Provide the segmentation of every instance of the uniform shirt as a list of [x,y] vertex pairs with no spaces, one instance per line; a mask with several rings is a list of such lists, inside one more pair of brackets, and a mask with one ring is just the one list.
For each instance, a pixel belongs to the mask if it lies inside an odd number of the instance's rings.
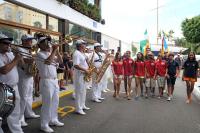
[[127,76],[133,75],[133,73],[134,61],[130,58],[125,58],[123,61],[124,71],[124,75]]
[[50,55],[52,53],[44,51],[39,51],[36,56],[36,64],[39,71],[39,76],[42,78],[51,78],[49,79],[53,78],[57,78],[57,70],[56,66],[51,64],[49,65],[45,64],[45,62],[43,60],[47,59]]
[[99,52],[98,54],[95,52],[93,59],[94,66],[97,68],[100,68],[102,66],[103,58],[101,54]]
[[169,76],[175,76],[176,74],[176,70],[179,69],[179,64],[175,61],[173,60],[172,62],[168,61],[167,66],[168,72],[167,72]]
[[161,76],[165,76],[167,67],[167,64],[165,60],[158,60],[156,63],[156,65],[157,75]]
[[145,75],[145,65],[143,61],[135,61],[135,76],[142,77],[146,76]]
[[187,77],[196,78],[197,76],[197,70],[199,67],[198,63],[199,62],[195,61],[186,60],[186,61],[183,66],[184,68],[184,76]]
[[123,75],[123,62],[121,61],[114,61],[113,59],[112,64],[113,70],[115,75]]
[[[82,53],[78,50],[76,50],[73,55],[73,61],[74,65],[78,65],[83,68],[86,69],[88,69],[88,65],[86,59],[86,55],[85,57],[84,53]],[[79,70],[75,69],[75,72],[82,72]]]
[[[21,77],[25,78],[29,78],[33,76],[31,75],[27,75],[28,65],[29,64],[18,64],[18,68],[17,66],[19,75],[20,79]],[[22,48],[18,48],[19,51],[23,53],[22,54],[23,58],[28,58],[26,55],[31,53],[28,51],[30,50]],[[32,57],[31,54],[30,57]],[[23,54],[26,53],[28,54]]]
[[[14,66],[12,70],[6,74],[1,74],[0,72],[0,82],[5,82],[3,83],[7,84],[11,86],[17,85],[18,81],[19,81],[19,77],[17,69],[17,66]],[[14,58],[14,56],[12,52],[6,52],[5,54],[1,54],[0,52],[0,67],[6,66],[5,65],[10,63]]]
[[155,74],[155,65],[156,67],[155,62],[154,60],[146,60],[145,63],[146,72],[148,73],[148,77],[146,78],[153,78]]

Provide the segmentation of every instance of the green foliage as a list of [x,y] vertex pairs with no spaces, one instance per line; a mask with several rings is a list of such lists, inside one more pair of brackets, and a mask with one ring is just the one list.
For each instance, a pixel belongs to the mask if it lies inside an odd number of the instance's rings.
[[66,1],[67,1],[68,5],[72,8],[85,15],[95,20],[96,21],[100,22],[101,18],[101,13],[99,12],[101,12],[99,8],[95,5],[92,5],[92,4],[87,1],[89,0],[57,0],[58,1],[62,3],[66,4]]
[[200,15],[195,17],[194,17],[190,19],[187,19],[187,18],[183,21],[181,26],[182,28],[183,34],[187,41],[193,43],[200,43]]
[[42,28],[42,26],[41,22],[37,21],[34,22],[34,27],[41,28]]

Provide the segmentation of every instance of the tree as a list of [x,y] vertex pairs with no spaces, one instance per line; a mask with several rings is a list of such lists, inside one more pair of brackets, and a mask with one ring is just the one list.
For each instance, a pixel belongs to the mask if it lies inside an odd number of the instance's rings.
[[183,21],[181,26],[182,28],[183,34],[187,41],[195,44],[200,43],[200,15],[198,16],[196,16],[190,19],[187,19],[187,18]]
[[36,21],[33,23],[35,27],[40,28],[42,28],[42,26],[41,22],[37,21]]

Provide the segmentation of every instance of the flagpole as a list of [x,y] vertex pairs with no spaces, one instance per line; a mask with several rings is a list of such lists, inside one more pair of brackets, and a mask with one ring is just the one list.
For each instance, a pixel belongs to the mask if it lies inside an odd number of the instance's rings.
[[159,22],[158,17],[158,8],[159,2],[158,4],[159,0],[157,0],[157,46],[158,44],[158,27],[159,29],[158,24],[158,20]]

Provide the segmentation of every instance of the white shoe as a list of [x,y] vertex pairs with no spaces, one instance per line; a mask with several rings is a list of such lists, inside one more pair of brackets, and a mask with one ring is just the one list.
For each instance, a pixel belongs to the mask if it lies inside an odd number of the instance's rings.
[[44,127],[41,127],[40,130],[45,132],[46,133],[53,133],[55,131],[53,129],[48,126]]
[[111,90],[107,88],[106,90],[107,92]]
[[108,91],[106,89],[102,91],[105,93]]
[[28,124],[23,120],[19,121],[21,122],[21,126],[24,127],[28,126]]
[[101,103],[102,101],[98,99],[95,99],[94,102]]
[[104,100],[106,98],[101,97],[97,99],[101,100]]
[[53,121],[52,123],[51,121],[49,125],[53,126],[57,126],[60,127],[64,126],[64,123],[63,123],[59,121]]
[[85,106],[84,108],[83,106],[83,110],[90,110],[90,108]]
[[169,97],[168,96],[167,101],[171,101],[171,97]]
[[82,110],[81,111],[77,111],[75,112],[81,115],[85,115],[86,113]]
[[25,118],[40,118],[40,115],[33,114],[27,117]]

